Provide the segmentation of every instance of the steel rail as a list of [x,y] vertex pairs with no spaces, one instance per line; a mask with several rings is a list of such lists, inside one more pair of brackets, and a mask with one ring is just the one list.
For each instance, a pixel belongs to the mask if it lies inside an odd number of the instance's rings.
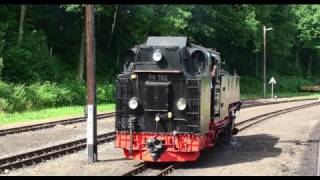
[[241,127],[239,130],[239,132],[250,127],[263,121],[271,118],[277,116],[290,112],[301,109],[318,105],[320,105],[320,102],[314,102],[316,103],[304,104],[306,105],[297,106],[272,112],[256,116],[240,122],[235,124],[235,126],[238,128],[240,125]]
[[[0,136],[4,136],[9,134],[13,134],[30,131],[43,129],[55,127],[57,125],[65,125],[77,123],[84,122],[86,121],[86,117],[76,117],[78,118],[73,118],[62,120],[49,122],[36,124],[18,127],[5,129],[0,129]],[[249,103],[245,103],[247,102],[246,100],[242,101],[243,103],[241,107],[241,109],[243,109],[253,107],[268,105],[284,103],[302,101],[312,100],[316,100],[319,98],[310,98],[306,99],[290,100],[285,101],[269,102]],[[110,112],[112,113],[106,113],[97,115],[97,120],[115,116],[115,112]],[[252,101],[250,100],[249,100],[247,101]]]
[[[137,167],[131,170],[130,171],[123,174],[120,176],[139,176],[139,174],[140,174],[152,168],[149,168],[148,165],[150,164],[146,163],[139,163]],[[166,165],[164,168],[160,168],[163,169],[158,173],[155,175],[153,176],[165,176],[171,173],[174,169],[175,168],[177,167],[177,163],[173,163],[175,164]]]
[[283,101],[267,102],[256,102],[250,103],[250,101],[255,101],[253,100],[246,100],[242,101],[243,104],[241,105],[241,109],[244,109],[253,107],[269,105],[278,104],[294,102],[305,101],[313,100],[317,100],[320,98],[308,98],[304,99],[300,99],[290,100]]
[[170,174],[177,166],[177,164],[172,164],[170,165],[164,169],[159,173],[155,176],[166,176]]
[[[239,128],[239,132],[252,126],[263,121],[271,118],[277,116],[287,113],[297,110],[301,109],[318,105],[320,105],[320,102],[314,102],[316,103],[304,104],[306,105],[297,106],[272,112],[260,115],[240,122],[238,123],[236,123],[236,127],[243,126],[240,130]],[[143,163],[137,167],[122,175],[123,176],[133,176],[138,175],[148,169],[147,164]],[[169,174],[177,167],[177,163],[173,164],[172,164],[166,167],[159,173],[155,176],[165,176]],[[311,99],[309,100],[313,100],[315,99]],[[319,157],[320,159],[320,154]]]
[[139,174],[140,173],[144,172],[147,168],[147,164],[145,163],[139,163],[137,167],[121,175],[122,176],[134,176]]
[[[86,117],[76,117],[78,118],[73,118],[62,120],[49,122],[36,124],[12,128],[6,129],[1,129],[0,132],[0,136],[4,136],[10,134],[16,134],[18,133],[30,131],[42,129],[51,128],[57,125],[65,125],[77,123],[84,122],[86,121]],[[115,112],[110,112],[112,113],[105,113],[97,115],[97,119],[102,119],[115,116]]]
[[[62,144],[44,148],[42,149],[37,150],[8,157],[0,159],[0,173],[6,172],[5,171],[32,165],[48,160],[63,156],[64,155],[70,154],[86,148],[86,138],[85,138],[77,140]],[[115,139],[115,132],[112,132],[108,133],[102,134],[98,136],[98,144],[99,144],[112,141]]]
[[[86,148],[86,138],[54,146],[25,153],[13,156],[0,159],[0,173],[2,173],[7,169],[9,170],[39,163],[49,159],[53,159],[68,154],[73,153]],[[314,103],[308,104],[294,107],[260,115],[243,121],[235,124],[237,128],[242,125],[246,125],[238,130],[240,131],[246,129],[258,123],[271,118],[277,116],[290,112],[301,109],[313,106],[320,105],[320,102],[316,102]],[[85,117],[81,118],[74,118],[65,120],[46,123],[38,124],[37,125],[49,125],[54,124],[54,125],[61,124],[71,124],[79,122],[85,121]],[[115,132],[103,134],[98,136],[98,143],[100,144],[105,142],[109,142],[115,139]],[[133,176],[138,174],[146,170],[147,168],[145,163],[141,163],[138,167],[123,175],[124,176]],[[159,173],[155,176],[164,176],[169,174],[178,164],[171,164],[165,168]],[[34,127],[35,125],[28,126],[17,128],[7,129],[8,134],[16,129],[21,132],[30,130],[23,130],[20,128],[33,128],[38,129],[41,127]],[[99,118],[103,118],[110,117],[115,115],[115,113],[108,113],[99,115]],[[0,134],[6,131],[2,130],[1,129]],[[250,122],[254,122],[247,125],[245,124]]]

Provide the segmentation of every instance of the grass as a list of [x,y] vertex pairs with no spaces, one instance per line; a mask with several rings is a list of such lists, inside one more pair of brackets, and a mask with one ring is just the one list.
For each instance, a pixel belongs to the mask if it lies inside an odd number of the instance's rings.
[[[83,116],[84,114],[84,107],[82,106],[71,106],[67,107],[51,108],[35,111],[28,111],[26,112],[9,114],[5,113],[0,113],[0,126],[17,124],[29,122],[36,122],[48,120],[56,120],[71,117],[79,116]],[[97,106],[97,111],[98,113],[115,111],[114,110],[115,108],[115,104],[101,104]]]
[[[305,96],[306,98],[319,97],[320,99],[320,93],[310,92],[288,92],[284,93],[275,93],[274,95],[278,97],[276,98],[280,98],[295,97],[301,97],[299,96],[303,97]],[[241,99],[245,100],[246,99],[252,99],[263,98],[263,96],[259,94],[244,94],[244,93],[240,95]],[[267,93],[267,98],[270,98],[271,95]]]

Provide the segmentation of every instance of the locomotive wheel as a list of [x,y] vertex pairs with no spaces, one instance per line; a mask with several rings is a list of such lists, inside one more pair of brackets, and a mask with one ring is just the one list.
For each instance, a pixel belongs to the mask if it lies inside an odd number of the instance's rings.
[[238,132],[238,129],[235,128],[235,119],[230,113],[230,116],[229,117],[233,119],[228,123],[228,124],[225,130],[225,135],[223,139],[224,142],[229,142],[231,140],[232,136],[233,135]]

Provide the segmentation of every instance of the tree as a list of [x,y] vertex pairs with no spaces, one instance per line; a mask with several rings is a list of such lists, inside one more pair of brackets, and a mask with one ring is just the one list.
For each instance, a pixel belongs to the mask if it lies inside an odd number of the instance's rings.
[[3,40],[5,32],[2,31],[5,31],[1,28],[4,26],[0,26],[1,27],[0,30],[0,40],[1,38],[0,43],[0,80],[2,79],[1,76],[2,71],[4,64],[3,59],[3,55],[4,51],[3,53],[5,42],[4,38]]
[[84,80],[84,71],[85,57],[86,37],[85,29],[85,25],[83,25],[82,30],[81,41],[80,45],[79,60],[78,76],[77,79],[81,82],[85,81]]
[[83,82],[84,80],[84,76],[85,52],[85,44],[86,40],[85,31],[85,27],[84,10],[84,6],[82,5],[65,5],[61,6],[63,8],[67,11],[66,12],[79,14],[80,18],[80,23],[81,35],[79,39],[80,39],[79,57],[77,74],[76,78],[79,82]]
[[[320,61],[320,54],[319,50],[320,42],[319,5],[128,5],[120,4],[118,5],[96,5],[96,41],[97,77],[98,81],[113,81],[115,76],[121,69],[122,54],[126,49],[145,42],[147,36],[188,36],[197,43],[210,48],[217,48],[226,64],[227,70],[232,73],[235,69],[240,76],[261,76],[263,49],[262,26],[265,25],[274,29],[267,34],[267,75],[273,74],[303,76],[303,71],[313,75],[319,75]],[[3,59],[0,68],[2,68],[2,76],[5,81],[20,82],[42,80],[60,81],[64,79],[76,79],[83,81],[85,57],[85,42],[83,5],[74,5],[12,5],[0,6],[0,55]],[[51,71],[58,68],[53,66],[59,66],[58,74],[64,78],[53,78]],[[45,68],[52,69],[45,73]]]
[[18,43],[18,47],[19,47],[21,43],[23,38],[24,29],[25,15],[26,17],[27,6],[25,5],[21,5],[20,19],[19,28]]
[[318,55],[319,57],[320,47],[320,21],[319,23],[320,15],[320,6],[318,5],[302,5],[296,7],[297,23],[297,28],[298,32],[297,36],[301,43],[304,52],[308,58],[302,60],[307,63],[305,63],[306,69],[308,73],[308,74],[312,74],[312,65],[317,63],[313,60],[315,59],[314,57]]
[[116,21],[117,19],[118,5],[115,5],[115,9],[113,19],[112,28],[111,26],[111,31],[107,47],[107,49],[109,49],[111,44],[112,39],[114,32]]

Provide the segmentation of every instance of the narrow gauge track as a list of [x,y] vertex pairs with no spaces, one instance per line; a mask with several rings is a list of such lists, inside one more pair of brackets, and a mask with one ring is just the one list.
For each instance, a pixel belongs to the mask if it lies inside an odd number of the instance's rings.
[[[86,148],[86,138],[82,139],[58,145],[25,153],[13,156],[0,159],[0,173],[4,173],[6,169],[7,170],[10,170],[32,165],[48,160],[63,156],[64,155],[70,154]],[[98,144],[99,144],[112,141],[115,139],[115,132],[109,132],[111,133],[102,134],[97,137]]]
[[[151,165],[147,163],[139,163],[137,167],[124,174],[120,175],[123,176],[138,176],[152,168],[148,167]],[[165,176],[171,173],[178,165],[178,163],[175,163],[166,165],[161,164],[160,166],[162,166],[160,172],[157,173],[153,176]]]
[[[38,130],[42,129],[51,128],[57,125],[64,125],[77,123],[84,122],[86,121],[86,117],[77,117],[79,118],[74,118],[57,121],[42,123],[31,125],[18,127],[5,129],[0,129],[0,136],[4,136],[10,134],[15,134],[23,132]],[[268,102],[259,102],[252,100],[247,100],[243,101],[242,108],[241,106],[242,109],[259,106],[267,105],[284,103],[291,102],[303,101],[312,100],[316,100],[319,98],[309,98],[307,99],[290,100],[286,101]],[[115,116],[115,112],[110,112],[112,113],[106,113],[97,115],[97,120]]]
[[[251,127],[261,122],[269,119],[273,117],[277,116],[290,112],[301,109],[318,105],[320,105],[320,102],[316,102],[314,103],[308,104],[294,107],[286,109],[276,111],[269,113],[264,114],[248,119],[238,123],[236,123],[236,127],[238,128],[239,132]],[[317,143],[318,142],[317,154],[318,154],[317,158],[316,169],[316,175],[319,176],[320,176],[320,142],[318,139]]]
[[298,99],[294,100],[278,101],[265,102],[261,102],[254,100],[246,100],[242,101],[241,109],[244,109],[254,107],[268,105],[277,104],[293,102],[305,101],[312,100],[317,100],[320,98],[307,98],[305,99]]
[[277,116],[290,112],[301,109],[318,105],[320,105],[320,102],[316,102],[312,103],[299,106],[289,108],[276,111],[275,111],[268,113],[264,114],[251,118],[248,119],[235,124],[235,125],[239,130],[239,132],[263,121],[271,118]]
[[[264,114],[248,119],[238,123],[236,123],[236,127],[238,128],[239,132],[244,130],[250,127],[263,121],[271,118],[277,116],[287,113],[297,110],[301,109],[318,105],[320,105],[320,102],[314,102],[316,103],[312,103],[304,105],[294,107],[276,111],[269,113]],[[133,176],[138,175],[148,170],[149,166],[147,163],[142,163],[137,166],[137,167],[122,175],[123,176]],[[163,168],[160,173],[156,174],[156,176],[165,176],[171,173],[178,165],[176,162],[175,164],[171,164]],[[320,162],[320,153],[319,155],[319,160]],[[319,168],[320,164],[318,167]]]
[[[54,146],[17,155],[0,159],[0,173],[4,173],[6,169],[10,170],[23,167],[33,165],[42,162],[46,160],[53,159],[64,155],[73,153],[86,148],[86,138],[66,143],[59,145]],[[313,106],[320,105],[320,102],[317,102],[308,104],[294,107],[260,115],[243,121],[236,124],[236,127],[241,131],[270,118],[293,111]],[[137,167],[127,173],[123,174],[123,176],[133,176],[145,171],[149,168],[147,163],[142,163]],[[104,134],[98,136],[98,144],[113,141],[115,138],[115,132],[112,132]],[[162,168],[161,172],[156,174],[156,176],[164,176],[170,174],[171,171],[178,166],[178,163],[174,163],[166,166]]]
[[[75,123],[84,122],[86,121],[86,117],[77,117],[79,118],[74,118],[56,121],[50,122],[42,123],[31,125],[18,127],[14,128],[4,129],[0,130],[0,136],[4,136],[10,134],[16,134],[18,133],[30,131],[42,129],[51,128],[55,126],[60,124],[61,125],[73,124]],[[115,116],[115,112],[110,112],[112,113],[105,113],[97,115],[97,120]]]

